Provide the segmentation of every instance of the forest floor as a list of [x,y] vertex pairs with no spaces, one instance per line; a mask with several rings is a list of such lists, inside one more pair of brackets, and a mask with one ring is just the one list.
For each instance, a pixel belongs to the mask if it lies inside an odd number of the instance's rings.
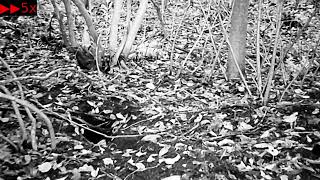
[[[57,27],[52,37],[48,38],[47,26],[49,18],[41,17],[22,17],[16,20],[1,20],[0,40],[7,45],[3,48],[2,58],[7,62],[18,77],[30,77],[21,81],[27,100],[42,110],[52,121],[58,142],[56,150],[50,149],[50,142],[46,125],[38,120],[36,133],[39,146],[37,151],[32,150],[29,142],[23,145],[23,149],[17,152],[6,142],[0,138],[0,179],[77,179],[144,180],[189,180],[264,179],[299,179],[304,180],[320,179],[320,131],[320,92],[319,75],[316,71],[312,77],[307,76],[303,81],[296,80],[288,91],[279,77],[275,79],[276,90],[272,91],[268,106],[262,106],[259,95],[249,96],[241,82],[227,82],[223,75],[217,75],[213,78],[209,78],[204,74],[205,70],[195,62],[188,60],[179,77],[168,72],[172,68],[178,73],[180,63],[162,59],[137,57],[128,61],[129,72],[117,68],[99,77],[96,71],[85,71],[78,68],[74,55],[62,46]],[[17,144],[21,138],[20,129],[10,102],[0,100],[0,132]],[[11,78],[8,71],[4,66],[0,66],[0,84]],[[13,83],[7,83],[6,86],[14,96],[19,91]],[[31,123],[25,112],[21,109],[22,116],[29,132]],[[248,82],[252,93],[256,91],[256,84]],[[60,69],[57,73],[47,78],[48,73]],[[287,91],[280,102],[279,98],[284,91]]]

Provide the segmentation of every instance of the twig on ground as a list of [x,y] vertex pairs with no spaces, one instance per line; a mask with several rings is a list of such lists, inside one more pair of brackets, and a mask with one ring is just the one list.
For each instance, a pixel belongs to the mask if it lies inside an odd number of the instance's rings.
[[154,120],[158,118],[159,117],[163,116],[163,114],[159,113],[161,114],[158,114],[149,118],[139,121],[130,125],[126,127],[121,129],[121,130],[125,130],[131,127],[144,122]]
[[[21,131],[22,137],[22,142],[26,141],[27,139],[27,133],[24,121],[23,120],[19,109],[18,108],[17,103],[13,100],[11,100],[12,106],[16,115],[16,117],[18,121]],[[8,89],[4,86],[0,85],[0,87],[6,95],[11,96],[13,97]]]
[[57,73],[63,71],[73,71],[78,73],[84,76],[90,80],[93,81],[100,81],[96,79],[94,79],[92,78],[85,74],[86,73],[81,72],[74,68],[59,68],[59,69],[52,71],[44,76],[28,76],[18,77],[6,80],[4,80],[0,81],[0,85],[6,84],[11,82],[24,80],[28,79],[41,80],[45,80]]
[[69,114],[68,116],[69,116],[68,118],[55,112],[53,112],[49,110],[48,109],[43,107],[46,111],[48,111],[53,115],[57,117],[62,120],[68,121],[71,124],[73,124],[82,128],[86,130],[88,130],[102,136],[106,138],[114,139],[115,138],[125,138],[136,137],[145,136],[143,135],[124,135],[110,136],[97,131],[85,126],[78,123],[72,120],[73,117]]
[[20,152],[19,151],[18,145],[17,147],[10,139],[5,136],[0,132],[0,138],[7,142],[8,143],[13,147],[16,152]]
[[[36,120],[33,116],[30,110],[25,105],[24,107],[25,111],[26,111],[28,116],[32,123],[31,124],[31,128],[30,132],[31,142],[33,150],[37,150],[36,133]],[[14,72],[11,68],[6,62],[6,61],[1,58],[1,61],[7,69],[13,78],[17,78],[16,74]],[[22,86],[22,84],[18,81],[16,81],[16,83],[18,87],[20,94],[22,100],[24,100],[24,92]]]
[[16,98],[16,97],[5,94],[4,94],[0,92],[0,98],[2,98],[17,102],[17,103],[27,107],[38,114],[44,121],[46,124],[47,125],[51,140],[51,145],[52,149],[55,149],[56,147],[56,141],[53,127],[51,122],[47,116],[35,106],[27,101]]

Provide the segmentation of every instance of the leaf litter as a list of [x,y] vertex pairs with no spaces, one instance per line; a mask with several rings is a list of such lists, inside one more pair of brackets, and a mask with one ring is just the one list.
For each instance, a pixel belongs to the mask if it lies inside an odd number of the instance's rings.
[[[272,102],[269,107],[256,106],[244,91],[243,86],[231,84],[218,76],[214,82],[205,82],[202,76],[198,77],[185,71],[178,79],[166,73],[169,66],[168,61],[139,59],[132,64],[133,69],[128,76],[119,70],[107,75],[107,90],[97,81],[89,81],[85,78],[97,79],[96,74],[89,72],[85,75],[71,71],[66,71],[45,81],[25,80],[29,91],[27,96],[54,117],[55,130],[58,135],[59,144],[56,152],[50,152],[42,145],[40,152],[27,151],[23,157],[11,149],[1,141],[0,154],[0,178],[45,179],[162,179],[168,180],[183,179],[197,179],[201,180],[212,179],[316,179],[319,175],[319,149],[315,142],[319,141],[319,107],[317,102],[320,98],[317,93],[307,88],[297,89],[292,92],[298,95],[280,103]],[[52,48],[52,43],[60,43],[52,41],[50,46],[39,45],[31,52],[25,43],[13,39],[15,45],[22,47],[16,52],[33,61],[25,65],[22,57],[13,55],[13,51],[9,49],[10,65],[15,66],[20,76],[35,75],[42,76],[54,69],[69,67],[73,58],[61,47]],[[9,114],[9,117],[1,117],[1,132],[10,132],[12,137],[18,139],[16,127],[8,125],[12,118]],[[56,113],[69,114],[76,124],[59,118]],[[20,29],[16,30],[5,27],[9,33],[19,35]],[[38,138],[45,143],[44,137],[48,133],[44,131],[38,132],[44,136]],[[35,37],[34,44],[41,38]],[[98,134],[82,127],[95,130]],[[7,107],[1,104],[2,111]],[[37,29],[41,34],[42,29]],[[8,38],[6,34],[0,34]]]

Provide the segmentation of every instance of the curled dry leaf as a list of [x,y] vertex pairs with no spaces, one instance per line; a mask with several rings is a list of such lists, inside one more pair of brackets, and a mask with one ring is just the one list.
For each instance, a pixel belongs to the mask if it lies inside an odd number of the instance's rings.
[[160,163],[164,162],[169,165],[171,165],[175,163],[180,160],[181,156],[178,154],[176,157],[172,158],[168,158],[160,159],[159,162]]
[[128,163],[132,165],[133,166],[137,167],[137,169],[141,171],[147,168],[145,166],[142,162],[141,164],[141,162],[135,163],[132,158],[129,160],[128,159]]
[[202,119],[203,117],[200,113],[194,121],[196,123],[200,122]]

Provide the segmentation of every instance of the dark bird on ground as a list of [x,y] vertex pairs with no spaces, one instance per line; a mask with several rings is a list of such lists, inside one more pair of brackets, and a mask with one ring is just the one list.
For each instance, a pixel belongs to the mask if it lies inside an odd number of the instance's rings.
[[88,49],[83,47],[79,47],[76,52],[76,59],[78,64],[81,69],[91,70],[95,68],[96,66],[95,60],[93,55],[92,54]]

